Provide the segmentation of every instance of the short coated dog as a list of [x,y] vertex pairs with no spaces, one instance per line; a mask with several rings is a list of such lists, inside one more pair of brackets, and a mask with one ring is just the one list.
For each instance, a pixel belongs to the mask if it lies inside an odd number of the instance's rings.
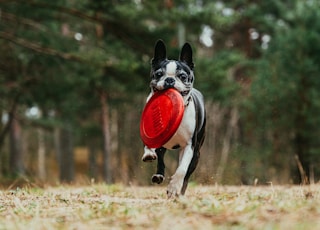
[[155,92],[170,88],[174,88],[180,92],[183,98],[185,107],[182,121],[176,132],[166,144],[159,148],[152,148],[144,147],[144,154],[142,158],[143,162],[150,162],[157,159],[157,172],[152,177],[152,182],[160,184],[164,179],[165,164],[164,163],[164,155],[167,149],[179,149],[179,165],[176,171],[172,177],[167,188],[167,194],[169,198],[184,195],[187,187],[189,178],[197,166],[200,155],[200,149],[203,143],[205,135],[205,126],[206,122],[204,102],[202,94],[193,87],[194,79],[194,67],[192,55],[192,49],[189,43],[185,43],[182,47],[179,60],[168,60],[166,54],[166,47],[162,40],[158,40],[155,46],[154,56],[151,62],[151,80],[150,84],[151,92],[147,99],[147,102]]

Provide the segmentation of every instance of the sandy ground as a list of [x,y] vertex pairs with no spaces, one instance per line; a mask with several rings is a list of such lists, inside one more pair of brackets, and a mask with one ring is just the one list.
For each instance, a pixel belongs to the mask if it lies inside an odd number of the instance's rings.
[[259,186],[255,187],[237,186],[198,186],[194,185],[189,187],[185,196],[174,199],[167,199],[165,192],[165,187],[128,187],[120,185],[106,185],[101,184],[88,186],[64,186],[43,188],[26,188],[0,191],[0,229],[144,229],[223,229],[320,229],[320,185],[302,186]]

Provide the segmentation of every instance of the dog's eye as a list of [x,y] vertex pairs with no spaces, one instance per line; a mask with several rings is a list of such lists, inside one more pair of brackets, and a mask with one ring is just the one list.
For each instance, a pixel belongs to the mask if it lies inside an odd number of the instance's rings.
[[154,77],[157,79],[161,78],[163,75],[163,71],[158,71],[154,73]]
[[188,77],[187,74],[183,73],[180,73],[178,76],[180,80],[184,82],[185,81],[186,81]]

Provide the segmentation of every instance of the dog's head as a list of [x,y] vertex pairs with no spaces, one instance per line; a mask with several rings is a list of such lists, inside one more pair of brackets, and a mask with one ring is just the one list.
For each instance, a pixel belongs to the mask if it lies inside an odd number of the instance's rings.
[[152,93],[169,88],[174,88],[179,91],[184,98],[188,98],[190,92],[193,86],[194,79],[194,75],[193,70],[194,66],[192,58],[192,49],[189,43],[184,44],[181,50],[180,57],[178,61],[174,60],[168,60],[166,54],[166,49],[165,45],[162,40],[158,40],[155,46],[154,55],[152,61],[151,76],[151,80],[150,85]]

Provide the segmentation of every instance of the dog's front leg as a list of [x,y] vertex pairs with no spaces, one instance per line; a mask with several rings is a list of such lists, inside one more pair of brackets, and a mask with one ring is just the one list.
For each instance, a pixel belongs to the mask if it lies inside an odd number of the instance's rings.
[[166,151],[166,148],[162,147],[156,149],[154,148],[148,148],[146,145],[144,149],[144,154],[142,158],[142,161],[147,162],[151,162],[157,159],[158,159],[157,166],[157,172],[152,177],[152,182],[154,183],[161,184],[164,180],[164,174],[165,168],[164,159],[164,155]]
[[157,148],[155,151],[157,155],[158,160],[157,165],[157,172],[152,177],[152,182],[154,183],[161,184],[164,180],[165,167],[164,160],[164,155],[166,151],[166,148],[162,147],[161,148]]
[[175,173],[171,178],[171,180],[168,186],[167,191],[168,198],[169,198],[173,196],[179,196],[181,193],[182,188],[184,180],[185,177],[189,166],[193,156],[193,151],[191,145],[191,143],[184,148],[180,150],[180,156],[179,165]]

